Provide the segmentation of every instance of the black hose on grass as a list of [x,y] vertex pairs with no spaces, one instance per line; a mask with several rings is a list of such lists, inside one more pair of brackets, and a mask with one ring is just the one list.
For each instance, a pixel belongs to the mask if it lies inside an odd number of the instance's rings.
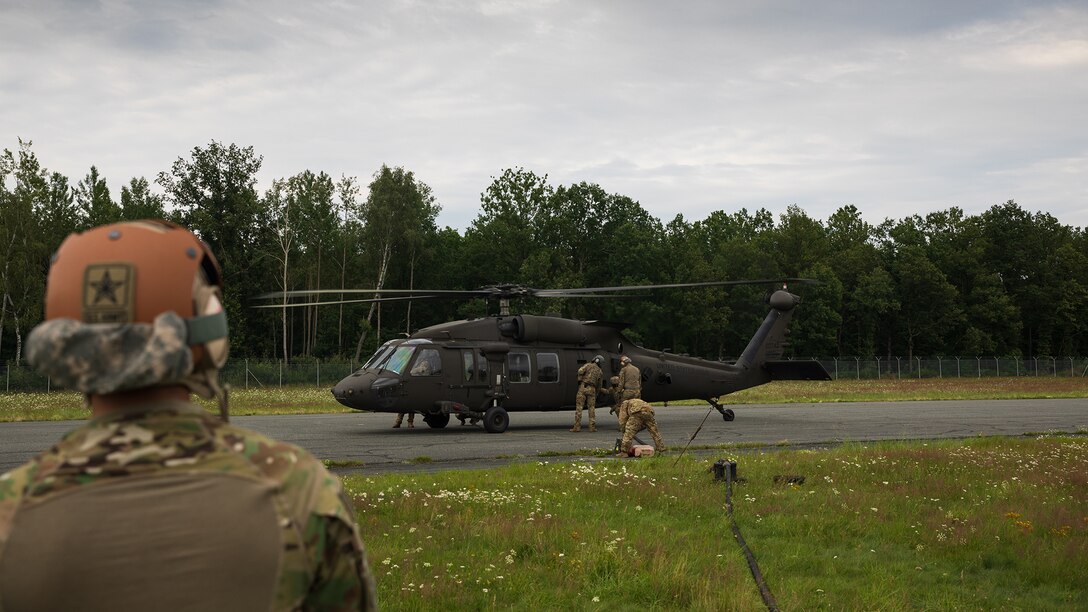
[[766,582],[761,572],[754,556],[744,539],[734,517],[732,501],[732,490],[734,469],[726,469],[725,473],[727,481],[726,500],[726,507],[735,539],[741,547],[746,557],[751,572],[765,604],[770,612],[778,612],[777,603]]

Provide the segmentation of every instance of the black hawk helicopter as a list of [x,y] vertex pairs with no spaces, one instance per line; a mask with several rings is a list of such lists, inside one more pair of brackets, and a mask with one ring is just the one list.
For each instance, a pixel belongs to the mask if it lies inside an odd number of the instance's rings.
[[[342,303],[445,298],[498,298],[500,315],[449,322],[424,328],[407,337],[387,341],[357,370],[340,381],[331,391],[339,403],[356,410],[389,413],[418,412],[431,428],[444,428],[452,415],[481,420],[486,431],[499,434],[507,429],[510,412],[574,410],[578,367],[600,355],[605,381],[619,372],[621,355],[627,355],[641,372],[643,399],[652,403],[694,399],[707,401],[729,422],[735,413],[717,402],[720,396],[777,380],[830,380],[829,374],[819,362],[782,360],[790,319],[801,298],[788,291],[782,279],[563,289],[539,289],[510,284],[489,286],[474,290],[332,290],[281,292],[262,295],[261,299],[280,299],[319,294],[365,293],[377,298],[328,302],[285,303],[289,306],[329,305]],[[593,320],[583,321],[550,316],[509,315],[509,299],[521,297],[615,298],[618,292],[660,289],[762,284],[782,284],[768,296],[769,312],[736,362],[713,361],[639,347],[624,336],[625,324]],[[607,392],[599,395],[597,406],[613,406],[613,396]],[[814,283],[807,279],[783,279],[791,283]],[[283,308],[283,303],[260,306],[266,308]]]

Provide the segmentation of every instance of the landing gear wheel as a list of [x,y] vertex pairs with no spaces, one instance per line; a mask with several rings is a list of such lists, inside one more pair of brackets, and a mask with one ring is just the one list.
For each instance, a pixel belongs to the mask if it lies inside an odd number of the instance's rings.
[[427,415],[424,416],[424,421],[432,428],[440,429],[446,427],[450,420],[450,415],[445,413],[439,413],[441,414]]
[[509,419],[507,411],[500,406],[491,406],[485,413],[483,419],[483,424],[486,431],[490,433],[502,433],[508,428]]
[[727,422],[734,420],[735,416],[734,411],[728,408],[722,412],[723,420]]

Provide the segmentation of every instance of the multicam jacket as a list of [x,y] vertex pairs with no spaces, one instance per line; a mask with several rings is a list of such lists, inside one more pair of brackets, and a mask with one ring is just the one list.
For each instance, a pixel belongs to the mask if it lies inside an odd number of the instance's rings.
[[640,397],[641,387],[641,372],[631,363],[629,362],[621,368],[619,374],[619,387],[622,399],[630,399]]
[[587,385],[592,387],[594,391],[599,390],[603,376],[601,369],[593,361],[583,364],[578,371],[578,379],[581,385]]
[[182,402],[161,402],[143,408],[95,418],[66,435],[60,442],[23,466],[0,476],[0,610],[43,609],[339,609],[376,610],[375,585],[351,510],[340,481],[303,449],[220,421],[197,406]]

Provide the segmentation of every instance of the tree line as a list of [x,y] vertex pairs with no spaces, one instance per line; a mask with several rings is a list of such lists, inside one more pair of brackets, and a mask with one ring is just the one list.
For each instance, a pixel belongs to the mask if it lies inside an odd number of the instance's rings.
[[[387,339],[451,319],[495,314],[496,306],[483,300],[366,302],[292,308],[257,308],[259,295],[286,290],[326,290],[324,300],[371,298],[342,289],[470,289],[501,282],[560,288],[653,284],[806,276],[822,283],[790,288],[803,296],[790,339],[794,357],[925,355],[1081,356],[1087,354],[1088,240],[1083,229],[1064,225],[1046,212],[1029,212],[1010,199],[974,216],[956,208],[869,224],[855,205],[844,205],[823,221],[792,205],[776,219],[767,209],[711,212],[705,219],[655,219],[635,200],[592,183],[552,185],[547,177],[522,168],[505,169],[482,191],[479,213],[465,232],[436,225],[440,206],[430,187],[406,168],[381,166],[364,186],[357,178],[304,170],[258,191],[257,176],[263,160],[252,148],[217,142],[195,148],[152,179],[132,177],[115,199],[96,166],[77,182],[42,166],[28,141],[19,140],[17,148],[0,154],[0,359],[20,361],[24,337],[42,318],[45,281],[51,255],[68,233],[120,220],[166,218],[190,228],[211,246],[223,267],[233,356],[257,358],[357,358]],[[519,311],[628,322],[631,339],[647,346],[718,359],[739,355],[766,313],[764,286],[650,291],[622,299],[527,299],[515,306]]]

